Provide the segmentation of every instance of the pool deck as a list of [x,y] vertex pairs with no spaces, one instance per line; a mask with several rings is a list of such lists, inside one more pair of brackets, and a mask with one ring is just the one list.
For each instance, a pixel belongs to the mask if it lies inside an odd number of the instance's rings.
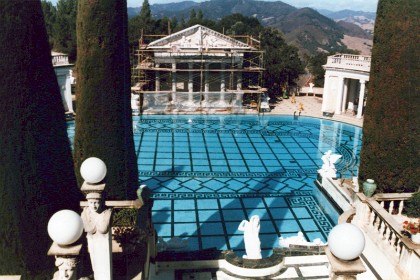
[[322,103],[322,97],[312,96],[296,96],[296,103],[294,104],[292,103],[290,98],[282,101],[277,102],[275,107],[272,111],[268,113],[263,113],[269,115],[293,115],[295,111],[297,115],[298,113],[297,108],[300,102],[301,104],[302,102],[304,110],[301,113],[302,116],[307,116],[314,117],[347,123],[361,127],[363,126],[363,117],[359,119],[350,112],[345,113],[339,115],[335,114],[331,117],[327,117],[323,116],[323,112],[321,111]]

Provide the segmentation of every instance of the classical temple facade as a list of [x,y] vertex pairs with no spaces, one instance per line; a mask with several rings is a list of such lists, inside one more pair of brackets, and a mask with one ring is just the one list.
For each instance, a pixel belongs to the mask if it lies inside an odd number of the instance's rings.
[[74,65],[69,63],[68,59],[68,55],[61,53],[55,52],[51,52],[52,62],[57,79],[64,107],[66,114],[72,114],[74,113],[72,101],[71,86],[73,78],[72,75],[72,69]]
[[367,56],[346,54],[337,54],[328,57],[327,64],[323,66],[326,71],[325,76],[322,110],[325,113],[341,114],[351,110],[358,118],[362,118],[363,110],[365,106],[366,88],[366,84],[369,80],[371,57]]
[[147,114],[178,113],[198,112],[207,113],[242,113],[247,101],[257,103],[263,90],[260,85],[262,78],[262,53],[259,49],[259,42],[250,36],[243,36],[239,39],[230,37],[200,25],[196,25],[146,44],[145,35],[141,37],[138,53],[138,63],[133,72],[133,80],[135,85],[132,89],[134,99],[142,113]]

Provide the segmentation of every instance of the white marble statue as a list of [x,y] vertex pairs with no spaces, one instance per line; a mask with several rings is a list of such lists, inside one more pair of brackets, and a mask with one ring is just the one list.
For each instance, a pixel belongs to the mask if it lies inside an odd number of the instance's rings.
[[111,225],[112,209],[103,209],[103,204],[100,193],[89,193],[85,196],[88,201],[88,207],[84,208],[81,215],[84,225],[84,229],[87,234],[88,247],[95,279],[105,280],[112,279],[112,250],[111,243],[112,239],[110,227]]
[[131,104],[132,114],[135,115],[139,115],[140,111],[140,97],[138,95],[131,93]]
[[270,99],[267,94],[262,94],[261,97],[260,111],[263,112],[270,112],[271,110],[269,105],[269,101]]
[[165,240],[161,237],[158,237],[158,239],[157,248],[158,252],[167,251],[174,251],[186,249],[188,248],[189,244],[188,240],[179,238],[180,237],[174,237],[167,241],[163,241]]
[[308,242],[305,238],[302,232],[297,232],[299,233],[295,236],[288,237],[286,238],[280,237],[279,239],[279,243],[280,247],[288,248],[290,244],[291,245],[296,245],[315,246],[320,246],[325,245],[321,240],[320,238],[317,238],[312,241],[313,242]]
[[75,280],[77,279],[76,274],[76,269],[78,264],[78,260],[76,258],[72,258],[56,257],[55,265],[58,267],[58,271],[55,272],[52,280]]
[[333,155],[331,150],[328,150],[321,158],[323,162],[322,168],[317,171],[319,172],[321,176],[325,177],[336,178],[336,171],[335,164],[342,156],[343,155],[334,154]]
[[260,219],[258,215],[253,215],[250,220],[251,221],[243,220],[238,227],[238,230],[244,231],[244,239],[246,254],[242,258],[253,259],[262,259],[261,250],[261,243],[259,238],[260,224]]
[[313,93],[314,92],[313,89],[314,85],[311,81],[309,84],[309,88],[308,93]]

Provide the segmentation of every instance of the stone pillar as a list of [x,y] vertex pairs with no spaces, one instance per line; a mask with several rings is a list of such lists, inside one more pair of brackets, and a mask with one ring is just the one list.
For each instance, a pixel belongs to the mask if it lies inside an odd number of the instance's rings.
[[176,104],[176,63],[172,63],[172,104]]
[[188,106],[190,106],[194,105],[193,100],[193,70],[193,63],[189,62],[191,63],[188,63],[189,68],[188,77]]
[[335,110],[335,114],[340,114],[342,113],[341,109],[341,105],[343,101],[343,92],[344,82],[344,78],[339,76],[338,86],[337,91],[336,103]]
[[79,279],[78,270],[78,266],[80,262],[80,254],[82,246],[80,242],[73,245],[63,246],[58,244],[54,242],[50,248],[47,254],[50,256],[55,256],[55,264],[58,270],[53,274],[53,280],[74,280]]
[[362,118],[362,113],[364,104],[365,90],[365,85],[366,81],[364,80],[360,80],[360,86],[359,99],[357,111],[357,117],[358,119]]
[[202,101],[202,107],[206,107],[210,106],[209,93],[209,63],[205,63],[204,80],[204,101]]
[[321,108],[321,112],[326,112],[328,106],[327,101],[329,97],[329,76],[327,72],[324,77],[324,86],[323,99]]
[[226,106],[225,101],[226,83],[225,67],[225,63],[222,62],[221,65],[220,88],[220,97],[219,104],[221,107],[225,107]]
[[105,188],[105,184],[89,184],[85,182],[81,187],[81,191],[85,193],[89,206],[84,208],[81,215],[83,222],[88,244],[88,248],[95,280],[112,280],[112,233],[111,229],[112,213],[112,209],[105,209],[105,204],[101,194]]
[[[239,71],[237,73],[237,91],[241,91],[242,89],[242,73],[243,72]],[[242,65],[239,65],[238,68],[238,70],[242,70]]]
[[331,253],[328,247],[325,249],[327,257],[329,261],[330,275],[330,279],[335,280],[357,280],[357,275],[363,273],[367,271],[364,265],[359,257],[354,260],[348,261],[344,261],[337,258]]
[[[155,86],[155,91],[158,92],[160,91],[160,72],[158,71],[156,71]],[[158,68],[160,67],[160,64],[155,64],[155,67]]]
[[341,111],[344,112],[346,111],[346,105],[348,102],[347,103],[348,95],[349,83],[349,79],[344,79],[343,97],[342,102],[342,106]]
[[209,64],[207,63],[205,64],[204,81],[205,84],[204,88],[204,92],[207,93],[209,92]]
[[66,76],[65,87],[65,97],[68,108],[68,110],[70,113],[74,113],[72,101],[71,86],[71,72],[69,71]]

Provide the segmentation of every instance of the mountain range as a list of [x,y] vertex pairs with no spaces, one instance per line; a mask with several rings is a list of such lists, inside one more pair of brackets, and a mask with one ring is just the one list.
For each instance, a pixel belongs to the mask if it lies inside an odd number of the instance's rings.
[[[192,9],[196,11],[201,10],[205,18],[217,20],[234,13],[239,13],[245,16],[254,17],[258,19],[263,26],[269,26],[279,29],[284,35],[287,42],[296,45],[299,49],[301,54],[305,54],[312,55],[320,51],[331,52],[342,51],[346,47],[351,48],[355,46],[361,46],[359,50],[362,54],[368,54],[372,38],[375,13],[370,13],[347,10],[337,12],[333,12],[325,10],[316,10],[309,8],[297,8],[285,3],[278,1],[232,0],[212,0],[203,2],[184,1],[176,3],[162,4],[154,4],[150,5],[153,17],[157,19],[164,17],[172,18],[175,17],[179,19],[183,18],[187,20]],[[140,8],[128,8],[129,17],[139,13]],[[363,41],[363,43],[353,44],[354,41]]]

